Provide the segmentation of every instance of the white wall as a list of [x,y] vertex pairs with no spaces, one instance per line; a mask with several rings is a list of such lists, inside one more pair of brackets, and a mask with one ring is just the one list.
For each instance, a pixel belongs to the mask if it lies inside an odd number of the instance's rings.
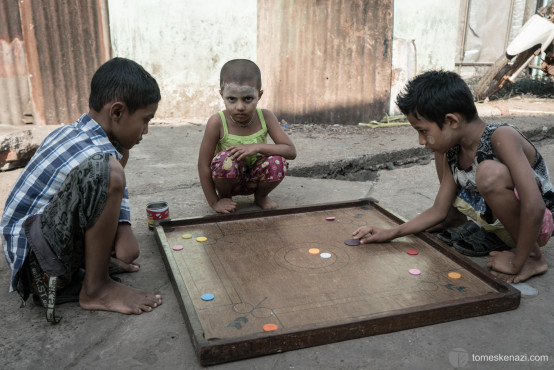
[[257,40],[257,0],[108,0],[112,49],[113,55],[133,59],[147,69],[157,80],[162,92],[162,97],[156,117],[161,118],[184,117],[193,118],[203,122],[212,114],[223,107],[219,93],[219,72],[222,65],[230,59],[241,58],[256,60]]
[[455,64],[458,30],[458,19],[460,4],[460,0],[394,0],[393,38],[415,40],[417,63],[417,74],[430,69],[442,68],[448,70],[454,70]]
[[401,114],[395,102],[396,97],[403,89],[407,81],[416,75],[427,70],[436,69],[455,70],[460,0],[420,0],[416,1],[408,0],[394,0],[393,27],[393,36],[391,93],[388,114],[392,116]]

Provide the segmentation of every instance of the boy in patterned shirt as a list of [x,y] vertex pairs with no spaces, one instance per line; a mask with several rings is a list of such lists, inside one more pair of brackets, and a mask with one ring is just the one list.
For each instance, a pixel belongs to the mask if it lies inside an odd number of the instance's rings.
[[508,246],[515,247],[515,251],[491,250],[487,265],[493,274],[510,283],[517,283],[547,271],[547,263],[539,248],[547,243],[553,232],[554,191],[544,159],[533,144],[513,126],[500,123],[488,124],[479,118],[469,86],[455,73],[446,71],[430,71],[416,77],[408,83],[396,100],[397,104],[412,126],[418,133],[419,143],[435,153],[442,167],[440,187],[433,206],[411,220],[393,229],[384,229],[372,226],[361,227],[352,234],[363,243],[384,242],[406,235],[424,231],[444,221],[452,205],[457,206],[455,200],[460,191],[473,194],[465,199],[483,199],[483,210],[456,207],[478,224],[504,236]]

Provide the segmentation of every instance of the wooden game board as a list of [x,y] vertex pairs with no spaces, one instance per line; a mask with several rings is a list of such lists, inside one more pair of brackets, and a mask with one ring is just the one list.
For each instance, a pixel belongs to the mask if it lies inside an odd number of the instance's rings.
[[[404,222],[369,198],[355,201],[264,211],[258,211],[167,221],[155,226],[155,235],[177,296],[200,364],[207,365],[401,330],[515,309],[519,305],[520,293],[428,234],[400,238],[388,243],[349,247],[343,243],[357,227],[368,224],[390,227]],[[327,259],[307,251],[314,248],[331,255]],[[265,324],[275,324],[278,330],[264,331]],[[200,297],[208,292],[215,298],[207,302]],[[461,273],[461,278],[455,279],[448,277],[449,272]],[[421,275],[412,275],[408,271],[415,268],[421,271]],[[418,255],[408,255],[407,250],[418,250]],[[206,242],[195,241],[200,236],[208,237]],[[176,244],[184,247],[179,252],[172,249]],[[181,238],[185,233],[193,236],[189,239]],[[326,221],[331,215],[335,221]]]

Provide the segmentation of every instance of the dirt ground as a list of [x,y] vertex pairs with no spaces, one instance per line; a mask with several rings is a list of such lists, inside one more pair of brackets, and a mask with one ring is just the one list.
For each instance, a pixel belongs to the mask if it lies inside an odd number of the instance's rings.
[[[198,179],[196,165],[198,151],[204,128],[184,119],[179,122],[154,123],[150,132],[131,155],[126,171],[130,197],[133,227],[141,248],[141,272],[120,275],[126,284],[162,294],[165,303],[153,312],[136,317],[103,312],[81,310],[76,302],[60,305],[57,312],[64,317],[60,325],[52,326],[44,320],[44,310],[30,302],[22,309],[16,293],[8,293],[9,270],[5,261],[0,263],[0,369],[50,369],[176,368],[200,369],[175,295],[155,240],[146,223],[145,204],[162,199],[168,202],[173,217],[190,217],[213,213],[206,204]],[[448,356],[461,348],[469,354],[525,354],[550,355],[550,362],[537,363],[469,362],[467,369],[517,369],[535,366],[548,367],[554,357],[551,330],[554,275],[550,272],[531,280],[529,284],[540,292],[537,297],[523,298],[517,310],[314,347],[215,366],[214,369],[445,369],[453,366]],[[415,132],[410,126],[372,128],[355,126],[305,125],[284,127],[297,147],[298,157],[290,166],[300,174],[288,177],[274,192],[274,198],[282,207],[350,200],[371,196],[406,219],[413,217],[432,204],[438,183],[431,156],[420,149]],[[551,168],[554,162],[554,103],[550,98],[513,98],[477,104],[480,114],[486,121],[503,121],[515,124],[531,135]],[[21,170],[0,172],[0,213],[10,190]],[[377,174],[374,180],[341,181],[339,168],[346,172],[371,171]],[[554,264],[553,243],[552,239],[544,249],[550,267]],[[239,203],[240,210],[252,208],[250,200],[246,198]],[[484,266],[485,258],[476,258],[475,262]]]

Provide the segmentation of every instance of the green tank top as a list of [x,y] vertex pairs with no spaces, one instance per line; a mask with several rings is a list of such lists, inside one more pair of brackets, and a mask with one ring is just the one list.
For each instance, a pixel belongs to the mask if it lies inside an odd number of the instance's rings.
[[[260,108],[256,109],[262,128],[262,130],[248,136],[242,136],[229,134],[225,116],[222,111],[219,112],[222,122],[224,130],[224,135],[217,144],[215,154],[224,150],[234,145],[239,145],[261,143],[267,143],[267,129],[263,114]],[[244,164],[248,167],[250,166],[262,155],[258,153],[254,155],[243,158]]]

